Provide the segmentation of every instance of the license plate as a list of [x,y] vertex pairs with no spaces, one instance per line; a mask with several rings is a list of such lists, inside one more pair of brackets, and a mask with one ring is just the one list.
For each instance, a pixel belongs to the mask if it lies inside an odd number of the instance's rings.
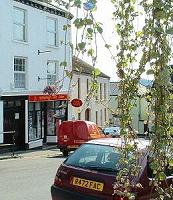
[[104,184],[100,182],[97,182],[89,180],[76,177],[73,177],[72,182],[73,185],[81,187],[86,188],[93,190],[99,191],[103,191],[103,188]]

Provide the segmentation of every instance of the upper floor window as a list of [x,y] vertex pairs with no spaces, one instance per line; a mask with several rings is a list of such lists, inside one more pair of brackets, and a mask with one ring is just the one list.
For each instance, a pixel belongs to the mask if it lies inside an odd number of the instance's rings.
[[87,94],[89,94],[89,79],[87,77],[87,83],[86,84],[87,90]]
[[53,46],[58,46],[58,23],[57,19],[49,18],[47,18],[47,41],[48,45]]
[[100,100],[104,99],[103,98],[102,87],[102,83],[100,83]]
[[108,99],[107,98],[107,86],[105,82],[104,84],[104,100]]
[[58,62],[54,61],[48,61],[47,68],[47,84],[50,85],[55,85],[55,84],[57,80],[57,70]]
[[15,57],[14,60],[14,87],[17,88],[25,89],[26,87],[26,58],[19,57]]
[[27,27],[26,22],[26,10],[20,8],[14,7],[14,19],[13,23],[14,27],[14,39],[20,41],[26,42],[26,25]]
[[78,99],[82,98],[81,97],[81,86],[80,82],[81,82],[80,78],[78,78],[78,92],[77,96],[78,94]]

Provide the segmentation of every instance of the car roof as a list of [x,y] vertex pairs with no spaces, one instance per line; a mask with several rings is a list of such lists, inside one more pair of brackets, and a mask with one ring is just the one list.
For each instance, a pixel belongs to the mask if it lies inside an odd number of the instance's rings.
[[[87,143],[101,145],[114,146],[121,147],[124,142],[124,139],[120,137],[116,138],[101,138],[88,141]],[[142,149],[148,146],[149,146],[150,142],[150,140],[142,138],[138,138],[134,141],[137,143],[138,147],[138,148]]]
[[121,128],[119,127],[108,127],[104,128],[104,130],[117,130]]

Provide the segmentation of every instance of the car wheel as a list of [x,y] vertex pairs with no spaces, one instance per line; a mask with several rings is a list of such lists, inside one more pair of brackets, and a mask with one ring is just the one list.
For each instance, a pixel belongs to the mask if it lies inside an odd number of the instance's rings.
[[62,151],[63,155],[63,156],[67,157],[69,152],[67,151],[69,150],[65,149]]

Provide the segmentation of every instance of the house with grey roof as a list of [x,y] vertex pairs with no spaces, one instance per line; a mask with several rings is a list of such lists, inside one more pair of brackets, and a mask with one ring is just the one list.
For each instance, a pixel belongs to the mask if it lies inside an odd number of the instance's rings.
[[[74,106],[69,107],[71,113],[72,119],[78,119],[91,121],[95,122],[98,126],[103,127],[107,124],[108,120],[108,109],[107,105],[109,97],[109,85],[110,77],[105,74],[101,72],[96,75],[97,74],[94,75],[95,71],[94,67],[77,57],[73,56],[72,63],[72,69],[73,74],[72,79],[70,96],[70,100],[77,99],[83,100],[82,101],[82,106],[78,107],[74,107]],[[95,83],[97,89],[93,89],[93,83]]]

